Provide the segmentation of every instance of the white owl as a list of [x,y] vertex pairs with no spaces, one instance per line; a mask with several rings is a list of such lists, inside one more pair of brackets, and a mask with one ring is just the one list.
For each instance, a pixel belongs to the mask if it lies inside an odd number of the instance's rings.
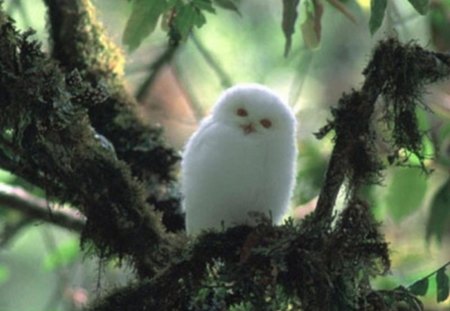
[[276,224],[281,220],[288,207],[295,179],[296,159],[296,120],[292,111],[276,94],[266,87],[255,84],[244,84],[235,86],[225,91],[214,106],[212,115],[205,118],[186,145],[182,161],[182,180],[183,208],[186,214],[186,227],[188,234],[197,234],[203,229],[228,227],[243,224],[253,225],[254,219],[249,212],[259,212],[271,217]]

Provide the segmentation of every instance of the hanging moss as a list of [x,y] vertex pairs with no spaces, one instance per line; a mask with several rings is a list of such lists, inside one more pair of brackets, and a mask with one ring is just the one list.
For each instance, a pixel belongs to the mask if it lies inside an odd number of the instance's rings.
[[[345,181],[350,188],[349,197],[358,192],[359,186],[376,183],[381,179],[381,172],[386,163],[404,165],[411,155],[415,155],[420,162],[423,170],[427,171],[423,162],[426,157],[422,144],[424,133],[419,129],[416,113],[416,109],[425,107],[421,100],[425,85],[447,78],[450,73],[450,61],[448,55],[427,51],[413,43],[402,45],[395,39],[388,39],[380,42],[375,49],[371,60],[363,72],[365,80],[360,90],[354,90],[349,94],[344,94],[336,107],[332,109],[333,119],[317,133],[319,139],[332,130],[335,132],[335,146],[332,153],[324,186],[320,195],[316,214],[318,223],[323,221],[329,226],[335,200],[340,188]],[[387,160],[380,158],[376,145],[376,138],[389,142],[393,151]],[[384,101],[381,108],[382,117],[377,119],[374,115],[375,107],[380,101]],[[381,122],[388,131],[382,135],[376,131],[377,122]]]

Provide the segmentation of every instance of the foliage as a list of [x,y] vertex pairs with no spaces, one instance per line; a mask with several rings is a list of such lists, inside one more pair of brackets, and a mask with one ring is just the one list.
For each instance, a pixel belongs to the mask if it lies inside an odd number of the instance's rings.
[[[371,14],[369,24],[370,30],[373,35],[380,27],[384,18],[385,13],[387,5],[387,0],[371,0]],[[423,15],[427,13],[429,5],[429,0],[408,0],[409,2],[415,9],[418,13]]]
[[[405,168],[397,168],[395,171],[389,184],[385,201],[389,210],[389,214],[391,215],[395,222],[399,223],[406,217],[421,207],[424,199],[427,187],[427,183],[426,176],[417,169]],[[404,195],[406,190],[409,195]]]
[[408,287],[408,288],[413,294],[423,296],[427,293],[429,285],[429,281],[431,277],[435,276],[435,280],[437,288],[437,294],[436,301],[439,302],[445,301],[449,296],[449,289],[450,283],[449,278],[445,272],[446,267],[450,265],[450,261],[443,266],[437,270],[422,278],[417,281]]
[[167,31],[170,39],[171,44],[176,45],[181,41],[185,41],[194,26],[200,28],[206,23],[205,12],[216,13],[212,3],[220,7],[239,13],[236,4],[231,0],[193,0],[189,1],[175,0],[133,0],[133,9],[130,17],[128,20],[123,36],[123,41],[129,48],[132,52],[141,44],[142,40],[152,33],[155,29],[158,21],[162,16],[164,27]]
[[385,12],[387,5],[387,0],[371,0],[371,13],[369,23],[370,32],[373,34],[379,29],[382,24],[384,18]]

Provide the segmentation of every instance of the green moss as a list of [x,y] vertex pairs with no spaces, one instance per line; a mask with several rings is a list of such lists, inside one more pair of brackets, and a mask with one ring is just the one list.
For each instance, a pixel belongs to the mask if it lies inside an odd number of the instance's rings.
[[59,68],[56,63],[43,54],[38,43],[30,39],[31,33],[20,34],[15,29],[13,23],[0,12],[0,99],[1,116],[0,121],[0,133],[8,133],[0,138],[0,159],[3,166],[44,189],[50,197],[54,196],[63,201],[68,201],[77,206],[88,218],[83,234],[83,241],[88,241],[104,256],[129,256],[139,268],[145,260],[150,268],[155,262],[149,254],[163,244],[164,230],[160,221],[160,217],[147,203],[143,185],[133,176],[129,166],[117,157],[113,149],[106,148],[91,125],[87,107],[75,103],[77,97],[91,90],[90,84],[81,81],[68,86],[70,80]]

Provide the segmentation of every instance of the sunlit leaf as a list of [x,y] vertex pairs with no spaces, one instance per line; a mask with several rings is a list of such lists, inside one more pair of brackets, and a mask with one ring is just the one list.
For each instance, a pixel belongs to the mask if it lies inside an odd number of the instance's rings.
[[318,47],[320,43],[321,35],[321,19],[323,12],[323,5],[317,0],[303,0],[301,9],[300,14],[301,29],[304,41],[306,46],[310,49],[314,49]]
[[409,287],[409,289],[413,294],[423,296],[427,293],[429,284],[429,280],[428,277],[417,281]]
[[70,264],[77,260],[80,254],[79,240],[75,239],[71,239],[67,241],[60,244],[54,251],[47,255],[44,259],[44,269],[50,271],[62,266],[65,266]]
[[400,167],[393,170],[393,177],[388,185],[388,192],[386,196],[386,202],[389,214],[393,217],[394,221],[399,222],[412,213],[420,207],[424,198],[426,192],[427,184],[426,177],[417,169]]
[[168,4],[166,0],[133,0],[133,7],[131,15],[128,20],[122,38],[123,43],[132,51],[136,49],[146,37],[150,35],[155,29],[160,15],[168,8]]
[[429,6],[429,0],[408,0],[418,13],[422,14],[423,15],[427,13]]
[[0,284],[1,284],[5,282],[9,279],[10,275],[10,271],[7,266],[1,265],[0,266]]
[[236,12],[239,15],[241,15],[239,10],[236,4],[231,0],[214,0],[214,3],[219,7]]
[[450,178],[436,193],[431,203],[430,213],[426,227],[426,235],[427,241],[434,236],[440,242],[446,226],[445,226],[450,220]]
[[290,51],[292,43],[292,35],[295,31],[295,23],[298,16],[297,11],[297,7],[300,0],[283,0],[283,8],[282,25],[282,29],[286,39],[284,55],[287,56]]
[[387,0],[371,0],[371,9],[369,25],[370,30],[371,34],[374,34],[380,27],[384,18],[385,12],[387,5]]
[[437,293],[437,302],[441,302],[446,300],[448,298],[449,294],[449,277],[446,275],[445,270],[445,266],[443,267],[437,271],[436,275]]

